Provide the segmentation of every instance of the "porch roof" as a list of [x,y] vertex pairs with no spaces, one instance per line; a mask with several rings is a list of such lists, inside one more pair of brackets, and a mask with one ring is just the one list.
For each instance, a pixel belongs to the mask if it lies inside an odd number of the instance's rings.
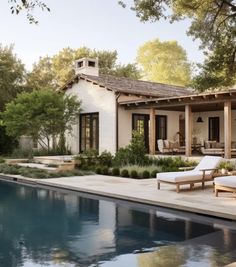
[[232,104],[232,109],[236,109],[236,93],[236,89],[230,89],[226,91],[207,92],[207,93],[192,94],[179,96],[145,99],[138,100],[122,101],[119,102],[119,105],[124,107],[127,109],[144,109],[151,108],[171,110],[179,111],[183,111],[185,105],[191,105],[193,110],[194,111],[219,110],[223,109],[223,105],[224,101],[229,100],[235,100]]

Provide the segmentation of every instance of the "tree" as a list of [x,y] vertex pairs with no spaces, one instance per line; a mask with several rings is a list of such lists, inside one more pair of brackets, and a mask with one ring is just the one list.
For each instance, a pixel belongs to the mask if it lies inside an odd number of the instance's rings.
[[[236,30],[236,1],[232,0],[159,0],[135,0],[132,8],[140,19],[142,21],[156,21],[162,19],[167,19],[171,22],[187,18],[191,19],[191,24],[187,34],[191,35],[195,39],[201,39],[201,47],[204,51],[206,55],[206,60],[202,67],[202,73],[204,77],[210,77],[211,82],[207,83],[205,79],[194,79],[200,88],[206,88],[206,86],[213,88],[220,86],[229,86],[235,84],[236,70],[235,62],[236,60]],[[223,71],[217,69],[218,74],[213,66],[223,64]],[[126,1],[118,1],[124,6],[125,6]],[[225,50],[226,47],[230,48]],[[214,76],[220,77],[220,79]]]
[[34,10],[37,9],[45,10],[50,11],[49,7],[43,2],[45,1],[35,0],[9,0],[11,12],[13,14],[18,14],[23,11],[26,11],[26,14],[27,18],[31,24],[33,23],[37,24],[38,22],[35,18],[33,14]]
[[53,91],[47,90],[40,90],[29,93],[20,93],[15,100],[7,104],[6,109],[2,114],[3,122],[6,128],[7,134],[11,136],[18,137],[25,135],[31,136],[33,140],[37,140],[41,147],[45,147],[49,150],[51,146],[56,149],[56,143],[51,141],[55,141],[57,137],[64,136],[65,131],[71,132],[72,126],[77,123],[78,116],[80,112],[80,108],[81,102],[77,100],[75,96],[64,96]]
[[1,95],[0,102],[0,111],[4,109],[6,103],[12,100],[17,94],[25,89],[24,84],[25,71],[24,66],[20,60],[13,53],[13,46],[6,46],[4,47],[0,45],[0,91]]
[[190,82],[190,73],[191,75],[190,65],[187,60],[186,51],[175,41],[168,41],[162,42],[157,39],[155,40],[146,42],[144,45],[139,48],[137,57],[137,61],[141,66],[143,71],[143,75],[146,80],[164,83],[176,85],[187,86]]
[[96,50],[92,50],[86,47],[82,47],[77,49],[73,49],[68,47],[63,49],[57,54],[51,57],[46,56],[46,57],[40,59],[38,63],[34,64],[32,72],[28,74],[28,83],[29,87],[36,89],[50,88],[55,89],[59,88],[62,86],[75,75],[74,64],[76,59],[86,57],[99,58],[99,70],[101,74],[111,74],[124,77],[130,77],[132,78],[139,77],[139,73],[137,69],[134,64],[122,65],[116,64],[117,58],[117,51],[105,51],[107,50],[100,51]]

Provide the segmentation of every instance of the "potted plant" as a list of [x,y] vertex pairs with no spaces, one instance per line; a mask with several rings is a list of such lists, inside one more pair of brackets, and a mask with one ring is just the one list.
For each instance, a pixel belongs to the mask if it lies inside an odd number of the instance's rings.
[[228,161],[224,161],[226,162],[221,162],[218,168],[220,171],[222,175],[227,174],[232,171],[233,171],[234,167],[233,164]]

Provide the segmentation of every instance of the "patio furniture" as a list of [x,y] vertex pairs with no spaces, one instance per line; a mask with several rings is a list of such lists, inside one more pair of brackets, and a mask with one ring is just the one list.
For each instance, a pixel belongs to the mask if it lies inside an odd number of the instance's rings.
[[222,157],[212,156],[204,156],[196,167],[192,170],[185,171],[179,172],[169,172],[159,173],[156,175],[157,179],[157,185],[158,191],[160,188],[160,184],[163,183],[171,184],[176,185],[176,192],[179,193],[180,189],[180,185],[190,184],[190,189],[192,189],[195,183],[202,183],[202,188],[204,188],[205,182],[208,181],[213,180],[214,176],[214,172],[216,171],[219,164],[223,159]]
[[218,197],[218,193],[222,191],[225,192],[229,192],[236,193],[236,176],[223,176],[214,179],[215,189],[215,196]]
[[171,154],[173,153],[173,149],[171,145],[170,146],[170,142],[167,140],[158,139],[157,142],[157,144],[159,152],[161,152],[163,154],[168,153],[166,154],[171,153]]

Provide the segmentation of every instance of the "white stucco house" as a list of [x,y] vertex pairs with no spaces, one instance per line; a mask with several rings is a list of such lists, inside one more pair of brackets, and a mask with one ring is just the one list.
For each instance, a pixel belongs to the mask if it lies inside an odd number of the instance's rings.
[[[80,153],[90,148],[97,149],[100,153],[105,150],[115,153],[120,148],[129,144],[133,130],[137,130],[144,133],[145,142],[150,154],[160,153],[158,146],[158,140],[168,140],[179,144],[179,146],[184,146],[184,151],[187,156],[191,156],[192,152],[197,149],[206,154],[219,154],[223,155],[227,158],[236,153],[236,90],[233,90],[205,93],[200,94],[183,87],[151,82],[114,77],[114,76],[99,74],[98,62],[96,59],[84,58],[76,61],[76,75],[61,88],[66,94],[75,95],[82,101],[82,111],[77,125],[74,126],[72,134],[67,136],[67,142],[69,146],[74,154]],[[167,141],[163,143],[167,150],[169,145]]]

